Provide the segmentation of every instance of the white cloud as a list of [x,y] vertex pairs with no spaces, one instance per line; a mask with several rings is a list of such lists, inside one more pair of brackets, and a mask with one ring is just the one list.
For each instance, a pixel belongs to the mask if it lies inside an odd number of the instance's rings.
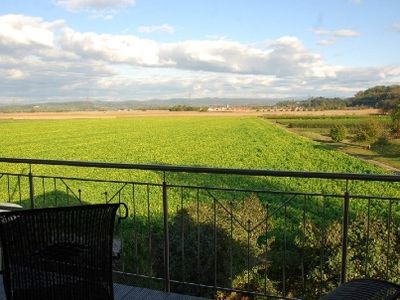
[[146,26],[141,26],[138,28],[138,32],[142,33],[146,33],[163,32],[173,34],[175,31],[174,27],[168,24],[164,24],[160,25]]
[[324,46],[328,46],[336,43],[336,39],[334,38],[330,38],[328,39],[323,39],[318,42],[318,44]]
[[350,29],[342,29],[334,31],[333,30],[332,34],[337,37],[355,37],[360,35],[360,33]]
[[65,8],[69,10],[73,10],[92,9],[98,10],[109,9],[118,9],[123,7],[130,6],[135,4],[135,0],[56,0],[56,3]]
[[22,71],[18,69],[9,69],[5,71],[7,77],[11,79],[17,80],[22,79],[27,77],[27,74]]
[[[284,36],[261,45],[247,44],[222,38],[164,43],[131,35],[98,34],[91,32],[79,32],[69,27],[61,20],[48,22],[40,18],[18,15],[0,16],[0,99],[28,99],[38,101],[54,100],[103,99],[138,99],[184,97],[191,93],[193,97],[270,97],[293,96],[350,94],[355,91],[377,84],[387,84],[400,81],[400,66],[374,68],[347,68],[327,63],[319,54],[309,50],[297,37]],[[319,32],[329,44],[329,38],[337,39],[330,30],[329,33]]]
[[91,19],[98,19],[111,20],[118,14],[120,10],[128,6],[131,6],[135,4],[135,0],[56,0],[56,3],[62,7],[70,11],[83,11],[87,13]]
[[356,4],[361,4],[362,2],[362,0],[349,0],[350,3],[354,4],[358,5]]
[[54,33],[57,28],[61,27],[64,23],[60,20],[53,22],[46,22],[39,18],[20,15],[4,15],[0,17],[0,40],[3,45],[8,45],[9,47],[20,46],[30,46],[34,45],[39,46],[50,47],[54,47]]
[[400,22],[396,22],[392,24],[393,31],[394,30],[398,32],[400,32]]
[[325,30],[327,29],[318,28],[314,28],[311,30],[314,34],[319,35],[327,35],[331,34],[331,31]]
[[315,34],[319,36],[324,36],[325,38],[318,41],[318,44],[323,46],[327,46],[332,45],[336,43],[338,38],[341,38],[356,37],[360,35],[360,33],[356,31],[349,29],[329,30],[321,28],[314,28],[310,30]]

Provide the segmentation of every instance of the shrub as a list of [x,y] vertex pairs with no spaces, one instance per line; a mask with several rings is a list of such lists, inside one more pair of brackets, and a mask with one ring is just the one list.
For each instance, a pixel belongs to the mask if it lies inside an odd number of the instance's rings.
[[347,132],[346,128],[342,125],[335,125],[330,129],[330,133],[329,135],[332,139],[333,141],[338,142],[339,142],[346,138]]
[[385,131],[383,124],[378,121],[374,119],[369,119],[367,123],[360,126],[356,129],[355,134],[354,140],[360,142],[375,142],[378,138],[379,137],[383,135]]

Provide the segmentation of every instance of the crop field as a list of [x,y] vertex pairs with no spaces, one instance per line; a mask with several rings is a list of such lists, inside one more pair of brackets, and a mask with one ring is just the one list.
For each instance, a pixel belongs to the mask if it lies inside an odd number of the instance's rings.
[[[143,117],[108,119],[0,121],[1,142],[0,147],[0,157],[6,157],[66,160],[158,164],[256,169],[358,173],[383,173],[383,170],[345,154],[325,147],[321,144],[298,136],[279,127],[261,118],[253,117],[161,117]],[[326,192],[342,192],[344,183],[337,181],[305,180],[285,178],[245,178],[238,176],[219,176],[184,174],[166,174],[168,183],[199,185],[216,185],[224,187],[251,188],[267,188],[283,190]],[[33,166],[34,175],[50,175],[93,178],[103,178],[128,181],[161,182],[163,174],[155,172],[104,170],[77,168]],[[80,182],[80,188],[89,203],[100,197],[93,187]],[[27,172],[27,166],[10,166],[2,165],[3,170],[15,172]],[[381,195],[385,189],[382,185],[368,184],[368,191]],[[365,183],[355,182],[354,190],[366,191]]]
[[[390,133],[391,120],[390,116],[374,114],[375,115],[343,116],[299,116],[283,115],[279,116],[265,115],[264,117],[273,122],[284,127],[297,134],[325,144],[329,148],[338,150],[365,160],[371,163],[392,171],[399,172],[400,168],[400,139],[392,139],[388,144],[374,146],[368,149],[367,145],[373,143],[370,141],[356,141],[354,138],[360,128],[367,126],[372,123]],[[338,124],[346,127],[348,134],[346,139],[341,143],[333,143],[329,135],[330,129]]]
[[[385,173],[384,170],[291,132],[263,118],[251,116],[221,117],[210,117],[206,116],[146,117],[102,119],[44,120],[0,120],[0,157],[28,158],[149,164],[161,164],[254,169],[356,173]],[[300,261],[300,243],[319,254],[327,235],[338,236],[336,227],[341,221],[343,194],[346,188],[346,182],[335,180],[305,179],[176,173],[166,173],[165,180],[169,184],[168,195],[171,239],[171,258],[177,258],[171,264],[172,278],[180,278],[182,273],[196,281],[198,275],[181,266],[181,257],[190,258],[198,254],[181,245],[202,245],[204,264],[205,283],[209,284],[210,273],[214,266],[210,257],[213,233],[212,229],[213,203],[214,196],[218,199],[219,206],[214,206],[215,224],[221,229],[219,243],[225,240],[231,227],[231,237],[240,245],[246,245],[252,253],[262,253],[268,245],[268,253],[274,262],[271,266],[269,277],[276,282],[280,281],[282,272],[280,256],[285,248],[293,254],[293,261],[288,261],[287,270],[293,270],[290,290],[298,294],[301,277],[297,272]],[[56,189],[52,178],[35,177],[35,202],[37,206],[65,204],[59,201],[70,201],[70,194],[80,195],[85,203],[101,202],[115,195],[128,204],[130,211],[130,218],[125,224],[131,238],[124,241],[126,255],[124,259],[125,267],[132,272],[162,276],[162,262],[152,261],[149,254],[161,250],[152,246],[161,244],[162,210],[161,183],[164,177],[161,172],[82,168],[32,165],[32,171],[35,176],[41,175],[112,180],[118,183],[66,180],[69,188],[63,193]],[[397,228],[400,206],[387,201],[377,201],[360,197],[351,201],[350,213],[353,221],[362,210],[387,218],[387,211],[393,228]],[[399,184],[386,184],[370,182],[350,181],[348,187],[352,195],[399,196]],[[20,198],[25,206],[30,206],[27,182],[19,183],[17,177],[0,176],[0,197],[15,202]],[[249,279],[243,273],[248,263],[244,261],[244,247],[240,247],[233,286],[238,286]],[[1,172],[20,173],[28,174],[30,166],[22,165],[1,164]],[[251,218],[252,224],[261,223],[272,228],[267,236],[261,227],[257,227],[250,238],[249,232],[237,223],[246,224]],[[327,194],[323,196],[292,197],[288,195],[290,191]],[[268,191],[255,193],[211,190],[205,187]],[[334,259],[339,247],[335,244],[325,258],[325,267],[338,262],[328,263],[328,259]],[[274,217],[265,222],[265,207],[270,207]],[[226,256],[229,243],[219,249],[218,256]],[[221,278],[227,278],[228,266],[220,270]],[[310,240],[301,237],[306,230],[310,231]],[[203,232],[200,241],[193,232]],[[20,196],[17,188],[21,183],[23,192]],[[232,230],[233,215],[238,221]],[[227,211],[228,204],[238,211]],[[387,237],[382,233],[382,239],[386,246]],[[256,268],[252,271],[257,280],[258,272]],[[314,270],[320,270],[320,259]],[[124,182],[134,183],[125,188]],[[315,243],[311,239],[314,235],[318,237]],[[279,195],[274,194],[275,190],[283,192]],[[338,194],[341,198],[335,198],[332,193]],[[352,227],[359,229],[362,223]],[[58,188],[63,187],[58,180]]]
[[352,129],[358,126],[363,125],[369,122],[369,120],[373,119],[381,123],[386,126],[390,124],[390,117],[388,116],[377,115],[373,116],[369,115],[353,116],[298,116],[296,117],[288,115],[284,116],[265,116],[265,118],[282,125],[285,125],[291,128],[330,128],[335,125],[341,125],[345,126],[349,129]]
[[[383,171],[360,160],[327,148],[319,143],[300,137],[262,119],[254,117],[176,117],[172,118],[158,117],[139,117],[135,118],[66,120],[0,121],[0,130],[1,136],[0,157],[32,158],[87,161],[161,164],[256,169],[361,173],[382,173]],[[71,170],[65,168],[57,171],[64,175],[92,177],[104,176],[104,171],[87,169]],[[139,176],[111,170],[107,170],[107,178],[123,179],[124,176]],[[45,167],[35,166],[33,171],[37,174],[51,173],[54,167]],[[195,183],[199,179],[207,181],[207,178],[193,179],[193,176],[178,176],[173,179]],[[162,174],[141,173],[144,179],[158,180]],[[245,184],[263,184],[264,180],[255,179]],[[316,189],[311,186],[297,186],[297,188]],[[293,188],[288,181],[288,188]]]
[[[4,121],[0,121],[0,157],[14,157],[94,161],[188,165],[285,170],[352,172],[362,173],[369,172],[379,172],[379,170],[350,157],[318,147],[317,143],[304,139],[279,128],[260,118],[246,117],[221,117],[217,118],[207,117],[198,118],[184,117],[167,118],[159,117],[142,117],[144,118],[73,120]],[[338,160],[344,163],[331,163]]]

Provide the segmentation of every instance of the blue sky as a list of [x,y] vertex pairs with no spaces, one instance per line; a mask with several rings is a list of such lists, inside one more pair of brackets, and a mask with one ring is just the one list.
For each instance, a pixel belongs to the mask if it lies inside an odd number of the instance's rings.
[[187,1],[169,0],[1,0],[0,13],[0,102],[55,101],[68,101],[92,99],[110,100],[127,100],[164,99],[176,97],[268,97],[349,96],[360,90],[376,85],[400,84],[400,1],[396,0],[216,0]]

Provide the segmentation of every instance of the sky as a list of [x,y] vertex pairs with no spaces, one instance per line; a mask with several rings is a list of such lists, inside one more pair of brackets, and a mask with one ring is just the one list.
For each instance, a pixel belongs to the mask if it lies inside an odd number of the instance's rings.
[[337,97],[351,96],[358,91],[377,85],[400,84],[400,0],[162,0],[0,0],[0,103],[12,103],[96,100],[117,101],[180,98],[228,97],[241,98],[303,98],[320,96]]

